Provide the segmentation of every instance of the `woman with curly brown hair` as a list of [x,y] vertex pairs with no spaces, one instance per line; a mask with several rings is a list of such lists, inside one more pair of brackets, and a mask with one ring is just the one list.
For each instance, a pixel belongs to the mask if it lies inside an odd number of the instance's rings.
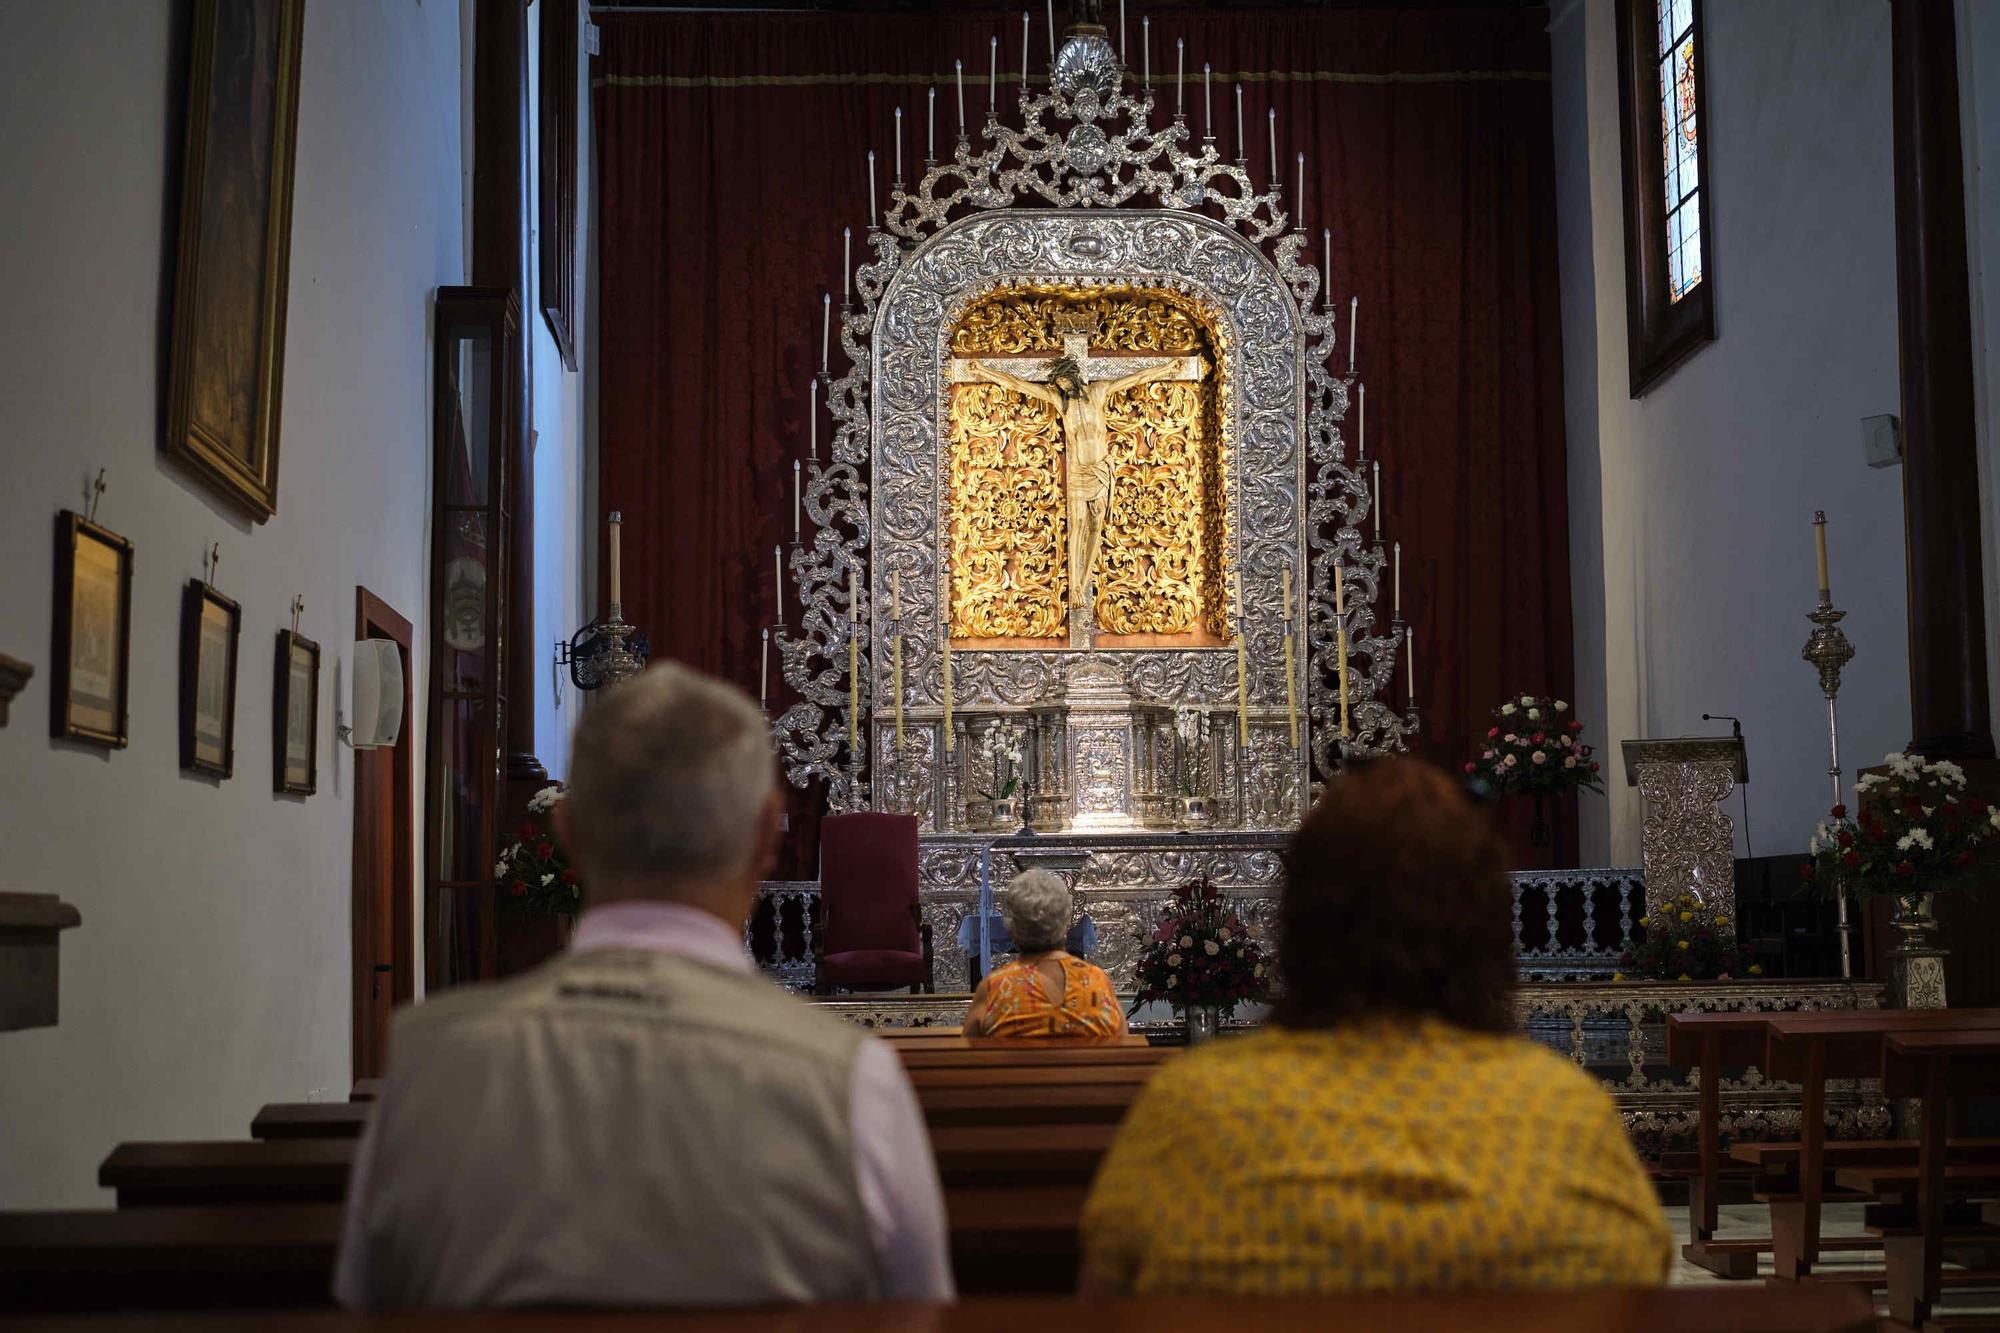
[[1358,766],[1332,784],[1293,839],[1287,857],[1278,946],[1282,992],[1264,1032],[1214,1043],[1163,1068],[1133,1107],[1098,1177],[1083,1218],[1085,1289],[1096,1293],[1199,1294],[1654,1284],[1665,1280],[1672,1253],[1666,1223],[1607,1092],[1581,1068],[1520,1035],[1512,1008],[1516,977],[1504,849],[1488,815],[1438,769],[1392,757]]

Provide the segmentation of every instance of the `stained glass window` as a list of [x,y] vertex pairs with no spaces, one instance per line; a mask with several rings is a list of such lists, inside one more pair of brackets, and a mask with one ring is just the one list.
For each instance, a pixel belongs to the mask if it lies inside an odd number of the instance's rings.
[[1670,300],[1678,302],[1703,280],[1697,109],[1697,55],[1693,24],[1693,0],[1656,0],[1657,54],[1660,76],[1664,219]]

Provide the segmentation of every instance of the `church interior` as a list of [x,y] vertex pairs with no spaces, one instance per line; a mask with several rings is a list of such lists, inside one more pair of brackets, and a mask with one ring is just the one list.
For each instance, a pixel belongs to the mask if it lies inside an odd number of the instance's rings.
[[0,1307],[39,1329],[174,1312],[202,1326],[323,1329],[536,1321],[509,1307],[591,1307],[635,1328],[1341,1327],[1809,1330],[2000,1327],[2000,475],[2000,0],[1027,0],[1026,8],[894,0],[0,0],[0,266],[24,316],[0,365],[9,420],[0,531]]

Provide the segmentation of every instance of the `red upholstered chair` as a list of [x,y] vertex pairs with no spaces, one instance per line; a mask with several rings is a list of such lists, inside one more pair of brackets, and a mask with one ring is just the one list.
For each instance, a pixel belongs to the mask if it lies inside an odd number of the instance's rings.
[[907,985],[912,992],[934,992],[931,928],[921,920],[918,892],[918,819],[910,814],[860,813],[823,818],[820,845],[821,921],[815,940],[815,992],[825,994],[833,988],[888,989]]

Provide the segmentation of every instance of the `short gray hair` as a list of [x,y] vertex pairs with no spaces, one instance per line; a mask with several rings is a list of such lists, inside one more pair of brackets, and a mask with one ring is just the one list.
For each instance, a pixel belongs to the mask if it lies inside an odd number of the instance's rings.
[[574,737],[567,793],[574,851],[588,882],[593,876],[696,885],[741,873],[756,851],[759,822],[777,779],[767,719],[739,688],[677,664],[667,662],[601,692],[586,709]]
[[1036,869],[1020,874],[1010,881],[998,905],[1001,916],[1017,951],[1023,953],[1051,952],[1064,946],[1069,929],[1071,912],[1071,892],[1062,879],[1051,871]]

